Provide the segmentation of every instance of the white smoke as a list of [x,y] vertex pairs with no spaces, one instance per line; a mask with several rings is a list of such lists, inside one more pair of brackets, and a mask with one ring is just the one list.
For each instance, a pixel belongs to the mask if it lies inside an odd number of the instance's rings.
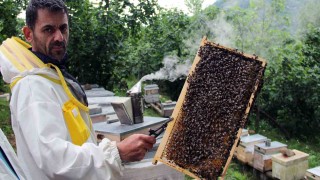
[[144,76],[141,80],[141,81],[150,80],[159,80],[163,79],[168,80],[172,82],[181,77],[184,77],[188,75],[190,67],[191,67],[192,63],[190,60],[186,60],[182,62],[181,61],[179,57],[173,56],[168,56],[163,59],[163,67],[158,71],[154,73]]
[[[205,36],[207,36],[208,40],[222,45],[227,47],[234,48],[250,53],[269,57],[268,48],[263,46],[264,44],[251,46],[246,49],[241,49],[244,47],[236,47],[235,41],[241,35],[238,33],[243,33],[243,37],[245,38],[259,39],[261,35],[259,31],[251,31],[247,29],[241,30],[244,32],[237,32],[240,30],[237,30],[232,22],[228,22],[225,13],[228,9],[239,5],[240,0],[238,1],[228,1],[215,19],[209,20],[204,16],[199,17],[199,20],[203,26],[199,28],[193,28],[191,33],[188,34],[188,38],[183,41],[186,48],[190,53],[190,57],[193,58],[196,54],[200,46],[201,39]],[[319,20],[320,16],[318,14],[320,6],[320,0],[315,0],[297,1],[295,0],[287,0],[287,10],[288,20],[293,23],[289,26],[290,32],[294,32],[299,33],[301,29],[305,29],[308,24],[319,24]],[[163,66],[159,71],[145,76],[141,79],[142,81],[149,80],[154,80],[165,79],[171,81],[175,81],[178,77],[187,76],[192,63],[193,62],[189,59],[182,63],[180,57],[172,56],[164,57]],[[271,6],[271,4],[267,3],[264,5],[262,9],[257,9],[259,15],[261,15],[263,10],[269,8],[265,6]],[[252,19],[250,23],[254,25],[259,23],[260,19]],[[274,45],[282,45],[282,42],[272,41]],[[276,33],[273,37],[269,37],[266,39],[276,39]],[[259,26],[255,26],[253,27],[259,28]],[[266,35],[272,35],[271,33]],[[293,37],[297,37],[297,35]]]
[[218,14],[217,18],[213,20],[206,22],[207,28],[211,30],[209,31],[212,32],[212,35],[218,35],[214,38],[214,42],[218,43],[222,45],[230,47],[234,47],[235,46],[234,41],[234,36],[235,34],[232,25],[226,21],[225,13],[223,12],[219,14]]
[[291,0],[287,0],[287,8],[290,21],[291,19],[291,23],[290,32],[294,35],[298,37],[298,38],[301,37],[301,33],[303,34],[305,30],[305,28],[311,25],[318,26],[319,24],[320,19],[319,15],[320,1],[318,0],[307,0],[301,1]]

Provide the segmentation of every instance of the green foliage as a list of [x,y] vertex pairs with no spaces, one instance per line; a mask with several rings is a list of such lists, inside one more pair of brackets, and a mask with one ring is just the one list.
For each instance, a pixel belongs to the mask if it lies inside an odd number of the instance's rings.
[[[243,9],[237,6],[228,10],[226,13],[227,14],[227,18],[234,28],[234,33],[232,38],[235,43],[235,47],[244,52],[255,54],[259,56],[266,57],[271,60],[277,56],[277,50],[282,48],[283,43],[290,35],[286,28],[289,24],[285,11],[284,7],[285,1],[270,1],[256,0],[254,1],[250,1],[250,5],[248,9]],[[270,47],[272,48],[265,48]]]
[[4,81],[2,80],[2,76],[0,76],[1,80],[0,78],[0,92],[4,92]]
[[0,20],[0,42],[1,42],[6,39],[12,37],[10,36],[17,35],[18,33],[17,29],[18,19],[17,21],[17,16],[20,12],[21,9],[19,1],[15,0],[1,0],[0,3],[0,13],[1,11]]
[[188,8],[189,12],[195,15],[199,13],[200,13],[201,9],[202,9],[202,5],[204,1],[205,0],[184,0],[185,4]]
[[141,27],[140,32],[134,36],[132,35],[123,43],[124,47],[123,51],[119,53],[119,58],[115,65],[115,66],[120,68],[115,69],[114,74],[117,78],[127,77],[133,75],[139,79],[143,76],[150,73],[157,71],[161,66],[162,61],[165,55],[174,54],[178,56],[183,56],[183,33],[188,23],[188,19],[186,15],[176,10],[164,11],[163,9],[160,14],[153,19],[152,23],[148,26]]
[[217,36],[219,36],[220,35],[215,32],[216,26],[215,20],[220,12],[220,11],[217,7],[213,6],[210,6],[198,13],[190,17],[190,22],[186,29],[184,33],[185,38],[183,42],[184,43],[186,47],[185,52],[186,50],[186,57],[190,59],[193,59],[198,50],[200,43],[201,39],[205,36],[209,39],[213,39]]
[[100,1],[100,2],[98,7],[94,6],[88,0],[84,1],[74,0],[66,2],[70,8],[71,19],[70,28],[71,37],[70,35],[69,55],[70,57],[69,65],[71,73],[77,76],[80,82],[85,83],[97,83],[112,89],[113,85],[118,83],[121,78],[116,72],[121,71],[123,64],[119,63],[121,52],[126,49],[123,43],[130,35],[134,36],[138,32],[142,25],[147,25],[155,14],[155,1],[151,0],[145,1],[140,0],[137,5],[133,5],[130,1],[126,0],[108,1],[110,0]]
[[280,52],[278,58],[269,69],[266,73],[266,78],[265,85],[262,91],[262,107],[269,112],[272,116],[276,118],[281,125],[294,137],[298,137],[306,139],[315,137],[314,134],[318,132],[320,127],[320,120],[319,116],[320,112],[320,101],[319,96],[320,92],[319,88],[320,76],[320,69],[317,64],[316,54],[313,54],[315,58],[311,55],[313,49],[317,48],[319,41],[314,41],[311,43],[307,38],[305,46],[304,43],[296,43],[292,42],[287,44]]
[[3,81],[1,76],[0,75],[1,80],[0,78],[0,95],[2,93],[6,93],[10,92],[10,88],[9,85],[4,83],[4,81]]
[[319,27],[315,27],[311,26],[310,27],[305,36],[304,45],[303,50],[302,50],[305,57],[305,58],[303,61],[304,65],[310,67],[314,67],[318,65],[319,65],[320,61],[320,29]]
[[249,167],[246,167],[242,164],[237,164],[239,163],[232,162],[229,166],[225,179],[232,180],[252,180],[256,179],[251,172],[245,169]]
[[144,111],[144,116],[159,117],[161,117],[160,114],[150,107],[149,108],[145,108]]
[[9,106],[8,102],[1,99],[0,100],[0,126],[2,130],[6,136],[11,136],[13,133],[13,131],[11,127],[10,114]]

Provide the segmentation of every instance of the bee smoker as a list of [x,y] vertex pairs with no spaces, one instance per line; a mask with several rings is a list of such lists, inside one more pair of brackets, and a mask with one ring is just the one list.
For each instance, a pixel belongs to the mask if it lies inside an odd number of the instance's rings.
[[127,96],[131,98],[132,108],[133,120],[133,124],[143,123],[143,100],[141,90],[141,80],[133,86],[128,92],[127,90]]
[[133,119],[133,123],[135,124],[142,123],[143,121],[143,103],[142,96],[141,92],[137,92],[139,93],[128,93],[128,95],[131,99],[132,107]]

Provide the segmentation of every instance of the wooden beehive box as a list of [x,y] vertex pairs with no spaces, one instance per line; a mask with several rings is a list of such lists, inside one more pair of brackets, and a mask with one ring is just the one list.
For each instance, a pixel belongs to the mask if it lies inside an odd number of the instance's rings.
[[306,173],[307,178],[309,179],[316,180],[320,180],[320,166],[318,167],[312,168],[307,170]]
[[266,143],[261,143],[254,145],[254,146],[253,167],[258,170],[262,172],[268,171],[272,170],[272,159],[271,155],[279,153],[281,150],[285,150],[287,149],[287,145],[276,141],[274,141],[270,143],[270,146],[267,146]]
[[[240,140],[241,142],[241,138],[244,137],[249,136],[249,131],[246,129],[242,129],[242,131],[240,136]],[[237,146],[234,152],[234,157],[237,157],[238,153],[238,147],[240,146]]]
[[209,42],[204,38],[201,43],[200,48],[196,56],[173,113],[174,121],[169,123],[161,143],[152,162],[155,164],[159,161],[196,179],[216,179],[220,177],[224,178],[228,167],[232,159],[234,151],[246,122],[250,111],[260,87],[264,71],[266,66],[266,62],[258,57],[249,55]]
[[255,135],[243,136],[245,137],[240,137],[240,141],[239,146],[235,148],[236,157],[239,161],[245,164],[250,164],[248,165],[253,166],[253,160],[254,146],[255,144],[264,143],[268,140],[267,137],[264,136],[259,134],[253,134]]
[[292,151],[296,154],[293,156],[289,157],[285,156],[281,153],[276,154],[272,156],[272,177],[277,178],[282,180],[283,179],[298,180],[303,179],[308,168],[308,160],[309,154],[296,150]]

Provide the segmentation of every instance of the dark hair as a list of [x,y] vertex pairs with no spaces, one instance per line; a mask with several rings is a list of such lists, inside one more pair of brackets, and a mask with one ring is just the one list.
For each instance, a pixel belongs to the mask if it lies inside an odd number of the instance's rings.
[[33,30],[35,26],[36,21],[38,16],[38,9],[47,9],[51,12],[57,12],[61,11],[67,14],[68,17],[68,10],[63,0],[30,0],[28,6],[26,10],[26,22],[27,26]]

